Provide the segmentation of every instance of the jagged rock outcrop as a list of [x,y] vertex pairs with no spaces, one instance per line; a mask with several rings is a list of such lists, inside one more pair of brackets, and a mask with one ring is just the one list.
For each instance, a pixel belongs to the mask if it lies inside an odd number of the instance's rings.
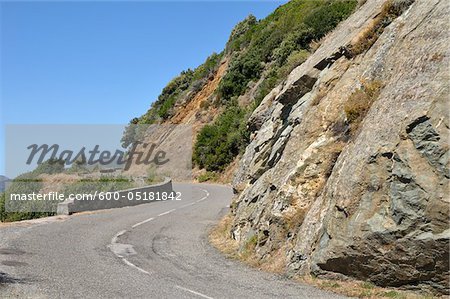
[[[286,271],[292,275],[310,273],[321,276],[348,276],[370,281],[383,286],[429,289],[449,294],[449,181],[448,138],[449,134],[448,103],[449,86],[448,55],[449,33],[447,29],[450,2],[442,0],[391,1],[369,0],[323,40],[319,49],[291,73],[285,81],[268,94],[249,120],[252,139],[243,156],[233,184],[239,195],[231,207],[234,218],[232,234],[242,245],[256,235],[258,240],[256,251],[262,263],[281,250],[286,258]],[[356,96],[362,97],[357,107],[350,106]],[[373,43],[363,44],[368,38],[377,40]],[[364,49],[356,54],[353,50],[357,47]]]

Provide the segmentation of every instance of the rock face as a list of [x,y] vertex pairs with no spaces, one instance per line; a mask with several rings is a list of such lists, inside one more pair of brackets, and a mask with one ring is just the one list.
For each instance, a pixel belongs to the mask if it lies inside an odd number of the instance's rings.
[[[449,294],[449,175],[448,138],[449,134],[448,101],[449,89],[448,54],[449,34],[447,28],[450,2],[435,0],[397,1],[369,0],[324,39],[320,47],[308,60],[293,71],[286,80],[266,97],[250,118],[249,125],[252,131],[252,140],[241,160],[233,185],[239,196],[231,207],[234,218],[232,235],[243,245],[256,235],[258,240],[256,250],[262,263],[281,251],[286,259],[286,271],[292,275],[311,273],[321,276],[348,276],[371,281],[377,285],[411,288],[423,288]],[[376,30],[376,40],[356,56],[349,51],[369,37],[377,18],[385,12],[388,4],[398,15]],[[359,93],[371,98],[365,108],[358,111],[359,120],[350,120],[350,99]]]

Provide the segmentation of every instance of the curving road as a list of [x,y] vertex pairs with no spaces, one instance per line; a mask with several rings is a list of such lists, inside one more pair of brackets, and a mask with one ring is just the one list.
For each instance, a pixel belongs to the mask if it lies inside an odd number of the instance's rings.
[[45,298],[321,298],[340,298],[340,296],[297,283],[272,274],[261,272],[224,257],[208,244],[206,236],[208,228],[216,222],[226,211],[232,195],[231,189],[224,186],[204,184],[174,184],[174,189],[183,193],[181,201],[155,202],[127,208],[107,210],[64,217],[57,217],[17,224],[0,226],[0,298],[16,297]]

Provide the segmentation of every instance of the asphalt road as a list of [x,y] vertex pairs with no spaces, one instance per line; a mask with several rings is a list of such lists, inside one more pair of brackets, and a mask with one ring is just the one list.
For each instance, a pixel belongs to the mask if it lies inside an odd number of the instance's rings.
[[174,189],[183,193],[181,201],[155,202],[132,207],[99,211],[95,213],[58,217],[11,225],[0,225],[0,298],[16,297],[45,298],[323,298],[341,298],[336,295],[288,280],[280,276],[262,272],[226,258],[207,243],[207,231],[226,211],[232,195],[231,189],[223,186],[204,184],[175,184]]

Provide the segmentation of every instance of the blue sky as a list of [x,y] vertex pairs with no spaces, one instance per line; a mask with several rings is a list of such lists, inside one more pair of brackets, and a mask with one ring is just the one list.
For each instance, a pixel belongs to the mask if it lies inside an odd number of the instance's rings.
[[205,1],[159,2],[158,1],[138,2],[1,2],[1,66],[1,94],[0,175],[4,168],[4,141],[3,128],[5,124],[122,124],[144,113],[168,81],[184,69],[193,68],[200,64],[213,52],[222,50],[234,25],[251,13],[262,19],[285,1],[231,1],[227,2]]

